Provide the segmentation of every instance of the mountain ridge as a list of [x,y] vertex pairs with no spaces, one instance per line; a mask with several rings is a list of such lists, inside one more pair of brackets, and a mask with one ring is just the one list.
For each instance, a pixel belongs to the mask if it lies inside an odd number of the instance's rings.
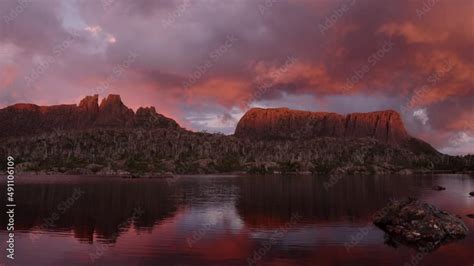
[[234,135],[213,134],[186,130],[173,120],[157,113],[155,107],[139,107],[136,112],[124,105],[119,95],[110,95],[98,104],[98,95],[85,97],[78,105],[39,106],[31,104],[17,104],[0,110],[0,118],[7,129],[0,131],[0,155],[17,157],[19,171],[52,173],[114,175],[143,175],[154,176],[167,173],[188,174],[208,174],[238,172],[257,173],[283,173],[366,174],[411,173],[415,171],[452,170],[461,171],[472,168],[472,156],[461,158],[441,154],[429,144],[410,136],[406,131],[399,114],[392,110],[369,113],[355,113],[344,116],[334,113],[321,113],[291,110],[287,108],[273,109],[250,109],[239,122]]
[[352,113],[345,115],[329,112],[316,112],[293,110],[286,108],[252,108],[244,115],[237,125],[235,135],[241,137],[248,137],[260,139],[287,139],[285,138],[307,139],[317,137],[372,137],[386,143],[393,144],[399,144],[405,141],[411,137],[407,132],[400,116],[396,111],[392,110],[379,111],[364,113]]
[[[239,137],[259,139],[305,139],[317,137],[372,137],[385,143],[396,144],[411,138],[407,132],[400,116],[396,111],[390,110],[361,113],[352,113],[345,115],[332,112],[317,112],[294,110],[285,107],[283,108],[253,108],[247,111],[237,124],[234,136]],[[0,133],[0,137],[9,137],[29,135],[57,130],[81,130],[90,128],[141,127],[169,127],[175,129],[181,128],[179,124],[174,120],[157,113],[155,107],[139,107],[136,112],[126,106],[122,101],[120,95],[111,94],[101,100],[99,105],[99,95],[87,96],[81,100],[79,104],[64,104],[48,106],[40,106],[28,103],[19,103],[0,109],[0,118],[11,131]]]
[[[426,142],[410,136],[407,132],[401,117],[396,111],[390,110],[361,113],[352,113],[345,115],[332,112],[315,112],[290,109],[286,107],[280,108],[252,108],[245,113],[236,126],[234,136],[238,138],[247,138],[257,140],[305,140],[324,137],[345,138],[373,138],[386,144],[405,147],[418,153],[419,147],[423,148],[422,152],[435,154],[439,152]],[[64,104],[48,106],[40,106],[28,103],[19,103],[0,109],[0,119],[8,130],[0,131],[0,138],[28,136],[60,130],[82,130],[98,128],[165,128],[173,130],[185,130],[174,120],[158,113],[154,107],[139,107],[136,112],[126,106],[122,101],[120,95],[110,94],[99,102],[99,95],[87,96],[81,100],[79,104]]]
[[167,127],[171,129],[179,129],[180,127],[174,120],[157,113],[154,107],[139,107],[136,112],[124,105],[119,95],[112,94],[103,98],[99,106],[98,99],[98,95],[88,96],[81,100],[79,104],[64,104],[48,106],[39,106],[34,104],[24,103],[19,103],[0,109],[0,119],[4,127],[10,130],[0,131],[0,138],[26,136],[50,132],[56,130],[82,130],[94,128],[131,128],[146,127],[150,128],[157,127]]

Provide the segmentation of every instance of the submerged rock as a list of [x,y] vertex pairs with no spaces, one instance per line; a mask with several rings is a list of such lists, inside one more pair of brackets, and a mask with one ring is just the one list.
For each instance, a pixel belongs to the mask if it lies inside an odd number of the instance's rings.
[[438,185],[439,186],[435,186],[434,185],[433,190],[439,191],[446,190],[446,188]]
[[470,218],[474,219],[474,214],[468,214],[467,217]]
[[469,195],[474,197],[474,192],[470,192]]
[[416,199],[411,198],[401,201],[393,201],[375,217],[374,224],[383,230],[394,240],[418,248],[419,250],[430,251],[434,250],[440,245],[447,242],[465,237],[468,233],[468,229],[464,223],[458,218],[427,203],[423,203]]

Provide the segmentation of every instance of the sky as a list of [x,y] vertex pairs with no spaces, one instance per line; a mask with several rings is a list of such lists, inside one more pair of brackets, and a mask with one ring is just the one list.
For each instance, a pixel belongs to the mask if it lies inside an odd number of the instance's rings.
[[48,105],[78,102],[87,95],[120,94],[125,104],[135,110],[141,106],[155,106],[158,112],[174,119],[184,127],[197,131],[232,133],[240,117],[251,107],[286,107],[303,110],[335,112],[343,114],[391,109],[400,112],[410,134],[429,142],[440,151],[450,154],[474,153],[474,0],[326,0],[314,1],[244,0],[158,1],[144,0],[126,1],[112,0],[54,1],[19,0],[13,1],[1,0],[0,8],[0,108],[20,102]]

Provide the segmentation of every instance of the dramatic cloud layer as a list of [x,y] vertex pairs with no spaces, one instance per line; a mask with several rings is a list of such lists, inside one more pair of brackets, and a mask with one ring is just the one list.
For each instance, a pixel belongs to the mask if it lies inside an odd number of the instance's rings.
[[194,130],[233,132],[236,123],[245,110],[253,106],[280,106],[317,111],[352,112],[394,109],[402,113],[409,131],[414,135],[429,141],[442,151],[453,154],[474,153],[474,54],[471,50],[474,46],[474,2],[470,0],[415,0],[268,1],[231,1],[205,0],[151,1],[147,0],[127,1],[112,0],[90,1],[42,1],[20,0],[0,2],[0,107],[22,101],[41,104],[74,103],[86,95],[119,93],[127,104],[133,107],[154,105],[158,111],[175,119],[184,126]]

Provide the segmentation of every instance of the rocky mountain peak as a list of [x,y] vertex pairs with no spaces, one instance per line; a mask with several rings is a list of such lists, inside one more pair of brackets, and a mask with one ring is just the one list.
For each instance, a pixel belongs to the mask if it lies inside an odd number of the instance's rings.
[[[121,99],[120,95],[111,94],[106,97],[107,98],[102,99],[100,106],[99,105],[100,109],[109,108],[121,108],[126,107],[123,103]],[[92,96],[88,96],[85,98],[90,97]]]
[[111,94],[106,98],[103,99],[99,107],[99,115],[96,121],[95,120],[95,125],[101,127],[127,127],[133,125],[134,114],[133,110],[125,106],[122,101],[120,96]]
[[83,99],[80,102],[79,107],[83,109],[90,110],[97,110],[97,112],[99,107],[98,102],[98,96],[97,94],[92,96],[87,96]]
[[38,105],[22,103],[13,105],[0,110],[0,118],[9,131],[0,131],[0,138],[5,137],[15,137],[50,132],[56,129],[67,130],[80,130],[94,128],[126,128],[143,127],[151,125],[155,128],[162,127],[177,129],[181,127],[175,121],[157,113],[154,107],[139,108],[136,115],[133,110],[124,105],[119,95],[110,95],[102,100],[100,105],[98,104],[99,96],[95,95],[87,96],[80,101],[79,105],[72,104],[68,105],[38,106]]

